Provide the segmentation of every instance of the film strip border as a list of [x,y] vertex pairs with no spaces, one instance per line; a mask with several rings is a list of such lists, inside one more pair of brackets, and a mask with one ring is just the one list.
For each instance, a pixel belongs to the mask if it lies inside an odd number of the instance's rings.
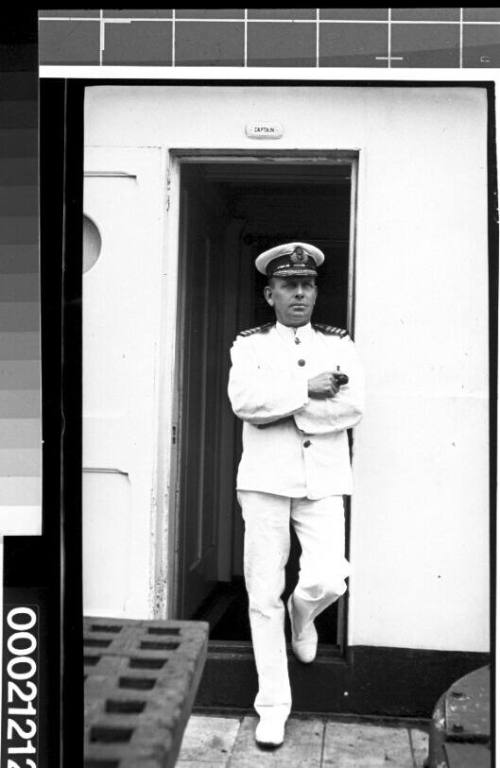
[[[40,767],[59,764],[60,681],[59,593],[59,551],[56,546],[44,549],[41,537],[3,540],[3,536],[39,533],[41,520],[40,369],[40,316],[39,275],[37,99],[38,83],[37,15],[12,6],[5,12],[0,31],[0,314],[0,535],[0,560],[5,553],[3,603],[6,622],[12,609],[36,607],[38,627],[44,627],[39,644],[39,701],[29,704],[40,712],[37,726]],[[461,15],[452,19],[406,19],[417,35],[419,23],[439,26],[438,21],[462,27],[464,59],[455,66],[498,67],[498,9],[457,9]],[[115,33],[142,21],[149,22],[157,12],[127,11],[102,12],[84,11],[86,21],[97,29],[97,63],[108,64],[104,51],[110,52],[110,31],[115,18]],[[45,518],[53,529],[52,543],[59,541],[59,435],[44,435],[53,482],[44,486]],[[175,34],[179,35],[181,22],[192,22],[194,32],[201,24],[209,54],[214,40],[207,33],[210,25],[224,20],[202,11],[182,11],[166,11],[162,23],[171,25],[172,66],[182,64],[175,56]],[[82,695],[73,679],[66,686],[70,705],[64,736],[69,748],[78,749],[81,720]],[[18,645],[20,638],[11,638],[17,632],[34,632],[35,625],[29,629],[8,625],[4,630],[3,669],[19,654],[31,657],[31,646]],[[47,326],[58,329],[60,306],[55,300],[46,310],[45,333],[50,372],[60,353],[60,338],[47,335]],[[330,26],[347,22],[382,26],[388,36],[397,26],[394,10],[382,18],[352,17],[353,13],[364,9],[349,9],[349,18],[330,19]],[[259,21],[293,27],[295,18],[318,31],[329,22],[322,10],[315,18],[299,18],[301,9],[291,9],[297,17],[286,19],[263,17]],[[44,393],[44,424],[55,423],[60,411],[60,391],[49,388]],[[480,60],[471,64],[473,46],[467,30],[476,24],[479,35],[491,35],[490,61],[484,39],[475,47]],[[238,18],[239,27],[247,27],[247,44],[241,64],[249,66],[248,30],[255,9]],[[53,15],[41,25],[40,53],[52,45],[44,35],[59,18]],[[10,663],[10,674],[32,674],[32,664]],[[79,57],[81,30],[68,42],[72,51]],[[359,66],[354,50],[350,50],[346,66]],[[70,626],[75,646],[79,646],[78,627]],[[233,16],[228,16],[223,30],[230,34]],[[326,66],[316,55],[317,47],[311,66]],[[77,21],[73,11],[67,11],[63,20]],[[26,587],[18,594],[17,586],[38,584],[44,589]],[[444,9],[412,9],[417,13]],[[67,664],[79,656],[77,647]],[[392,66],[391,60],[373,66]],[[54,126],[60,122],[60,115],[54,115]],[[63,63],[76,64],[76,60],[68,58]],[[284,57],[272,66],[284,65]],[[75,676],[81,674],[77,662]],[[217,58],[207,62],[216,66]],[[129,51],[135,54],[137,43]],[[61,50],[60,41],[54,48]],[[146,30],[145,39],[151,44]]]
[[9,19],[0,33],[0,60],[2,75],[0,79],[0,399],[0,535],[40,534],[41,530],[41,385],[38,184],[37,143],[37,26],[25,19],[23,37],[19,37],[19,25],[9,26]]
[[152,10],[39,10],[39,56],[41,65],[129,65],[185,67],[194,66],[268,67],[486,68],[500,66],[500,8],[486,8],[312,9],[174,9]]
[[47,683],[49,674],[54,675],[58,667],[48,668],[48,635],[47,596],[43,589],[12,589],[6,588],[3,595],[2,626],[2,693],[0,727],[1,752],[0,757],[0,768],[13,768],[18,765],[35,766],[47,768],[47,761],[49,737],[50,705]]
[[[53,387],[44,392],[43,414],[45,447],[50,449],[48,466],[53,465],[52,491],[46,499],[48,482],[42,487],[42,441],[40,227],[38,121],[38,13],[11,7],[6,10],[0,29],[0,569],[2,575],[1,606],[1,664],[2,694],[0,726],[0,768],[18,763],[46,768],[50,765],[59,765],[61,660],[60,623],[60,566],[59,469],[60,439],[57,422],[50,417],[61,412],[60,391]],[[60,357],[60,345],[53,331],[60,326],[61,302],[53,302],[48,313],[53,349],[49,357],[52,368]],[[66,729],[72,740],[81,728],[82,695],[76,687],[73,717],[78,721],[74,730]],[[42,530],[42,489],[46,505]],[[54,429],[52,437],[47,434],[47,427],[52,421]]]

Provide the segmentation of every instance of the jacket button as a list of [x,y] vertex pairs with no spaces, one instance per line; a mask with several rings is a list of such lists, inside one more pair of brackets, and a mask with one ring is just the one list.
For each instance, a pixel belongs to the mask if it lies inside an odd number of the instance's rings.
[[311,441],[310,440],[306,440],[303,444],[303,446],[307,448],[308,447],[311,445]]
[[298,365],[302,367],[306,364],[306,361],[303,359],[299,359],[298,361]]

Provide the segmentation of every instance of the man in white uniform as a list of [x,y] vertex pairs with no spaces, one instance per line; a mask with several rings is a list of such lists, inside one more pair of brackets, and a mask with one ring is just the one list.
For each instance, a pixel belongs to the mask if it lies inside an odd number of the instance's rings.
[[292,707],[284,631],[284,605],[281,598],[285,583],[285,570],[290,548],[289,524],[291,520],[301,545],[299,581],[287,604],[292,630],[292,650],[300,661],[310,664],[316,656],[317,635],[313,620],[344,593],[350,568],[345,556],[343,495],[352,494],[352,483],[347,430],[359,422],[363,408],[363,375],[353,344],[346,331],[330,326],[311,324],[310,320],[317,295],[317,267],[324,262],[324,253],[307,243],[291,243],[266,250],[256,258],[256,268],[270,279],[263,293],[276,314],[276,322],[239,333],[232,347],[228,392],[234,413],[243,420],[243,452],[237,475],[237,490],[245,524],[244,565],[252,637],[259,687],[254,706],[260,717],[255,736],[259,746],[273,748],[283,743],[285,724]]

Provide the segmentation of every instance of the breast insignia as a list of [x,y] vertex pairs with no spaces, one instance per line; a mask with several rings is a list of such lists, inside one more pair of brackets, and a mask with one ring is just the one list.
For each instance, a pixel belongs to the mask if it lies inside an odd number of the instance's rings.
[[267,323],[260,326],[242,331],[240,331],[238,335],[244,337],[250,336],[257,333],[266,333],[273,327],[274,323]]
[[325,334],[338,336],[339,338],[343,338],[349,335],[347,330],[340,328],[324,324],[314,323],[313,328],[318,331]]

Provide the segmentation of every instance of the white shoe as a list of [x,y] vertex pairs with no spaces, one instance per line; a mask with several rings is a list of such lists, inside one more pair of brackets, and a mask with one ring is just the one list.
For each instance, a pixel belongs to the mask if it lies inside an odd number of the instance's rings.
[[290,619],[292,636],[292,649],[296,657],[303,663],[310,663],[315,659],[317,651],[318,639],[317,632],[313,622],[304,630],[300,636],[296,636],[293,619],[293,595],[290,596],[287,602],[287,607]]
[[273,749],[283,745],[286,719],[283,719],[283,716],[270,713],[265,715],[261,716],[255,732],[255,739],[258,746],[264,749]]

